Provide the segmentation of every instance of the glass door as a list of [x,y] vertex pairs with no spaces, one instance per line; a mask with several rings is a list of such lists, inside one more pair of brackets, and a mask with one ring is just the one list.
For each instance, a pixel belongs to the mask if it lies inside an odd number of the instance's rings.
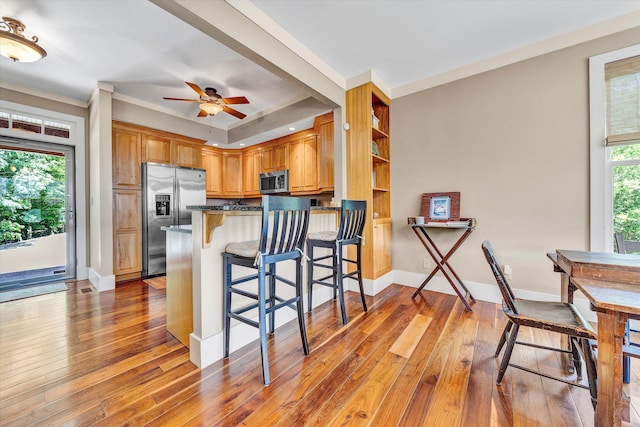
[[39,283],[62,280],[75,277],[75,235],[74,148],[69,146],[0,137],[0,290],[14,289]]

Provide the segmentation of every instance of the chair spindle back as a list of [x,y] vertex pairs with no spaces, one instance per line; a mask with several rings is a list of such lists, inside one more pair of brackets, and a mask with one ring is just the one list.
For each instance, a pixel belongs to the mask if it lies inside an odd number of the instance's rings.
[[486,259],[489,264],[498,285],[503,298],[503,302],[512,313],[517,315],[518,312],[514,301],[515,297],[505,276],[496,258],[492,247],[489,241],[485,240],[482,244],[482,248]]

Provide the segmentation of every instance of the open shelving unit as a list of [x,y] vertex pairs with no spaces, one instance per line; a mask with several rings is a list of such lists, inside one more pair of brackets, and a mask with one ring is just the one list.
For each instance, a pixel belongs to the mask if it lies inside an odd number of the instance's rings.
[[372,83],[367,83],[346,92],[346,114],[350,129],[347,133],[347,195],[349,199],[367,200],[368,214],[365,230],[365,244],[363,248],[363,278],[375,279],[391,270],[390,249],[391,232],[390,183],[390,135],[389,120],[390,98]]

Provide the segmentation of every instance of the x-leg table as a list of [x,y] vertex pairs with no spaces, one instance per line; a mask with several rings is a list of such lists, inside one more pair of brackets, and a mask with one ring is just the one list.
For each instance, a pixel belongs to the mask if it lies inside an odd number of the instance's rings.
[[[440,270],[444,276],[463,303],[468,311],[472,311],[471,304],[475,303],[475,299],[450,264],[449,260],[451,257],[475,229],[476,221],[473,217],[458,221],[440,222],[431,222],[423,224],[411,224],[412,228],[418,238],[436,264],[436,266],[424,281],[413,294],[411,298],[415,298],[420,292],[435,275]],[[464,232],[448,252],[444,255],[427,232],[428,229],[464,229]]]

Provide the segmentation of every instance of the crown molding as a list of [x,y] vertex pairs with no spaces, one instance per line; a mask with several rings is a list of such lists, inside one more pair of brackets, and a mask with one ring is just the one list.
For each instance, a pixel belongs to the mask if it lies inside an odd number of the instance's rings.
[[397,87],[391,90],[391,99],[408,95],[458,80],[549,53],[633,28],[640,28],[640,10],[605,21],[568,33],[538,42],[522,48],[518,49],[461,67],[405,85]]
[[0,80],[0,88],[14,91],[42,98],[83,108],[88,108],[89,103],[86,101],[82,101],[74,98],[63,96],[48,92],[39,90],[24,86]]

